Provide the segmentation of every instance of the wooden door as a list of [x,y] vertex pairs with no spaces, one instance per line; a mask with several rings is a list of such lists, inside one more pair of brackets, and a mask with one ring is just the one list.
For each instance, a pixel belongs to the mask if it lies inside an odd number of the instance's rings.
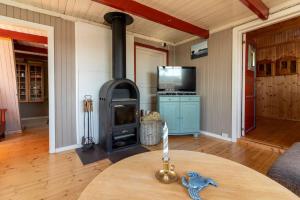
[[245,68],[245,112],[244,121],[245,119],[244,126],[244,132],[245,134],[254,129],[255,127],[255,98],[256,100],[255,91],[255,74],[256,66],[256,55],[255,50],[256,52],[255,44],[252,40],[246,37],[244,48],[245,54],[245,60],[244,64],[246,65]]
[[136,46],[136,83],[139,89],[140,93],[140,108],[146,110],[152,111],[156,109],[156,102],[157,82],[157,66],[162,65],[167,65],[167,59],[166,52],[161,51],[148,48],[139,46]]

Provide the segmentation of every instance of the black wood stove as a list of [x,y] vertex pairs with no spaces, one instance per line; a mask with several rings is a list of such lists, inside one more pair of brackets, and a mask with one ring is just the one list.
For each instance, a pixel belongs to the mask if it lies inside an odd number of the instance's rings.
[[133,18],[125,13],[116,12],[106,13],[104,17],[107,22],[111,24],[112,32],[112,39],[113,75],[113,79],[105,83],[100,90],[100,116],[99,114],[100,122],[100,142],[104,149],[109,153],[119,150],[124,150],[132,146],[139,144],[139,124],[140,120],[139,109],[139,100],[140,98],[139,91],[135,83],[128,79],[126,79],[126,25],[133,23]]

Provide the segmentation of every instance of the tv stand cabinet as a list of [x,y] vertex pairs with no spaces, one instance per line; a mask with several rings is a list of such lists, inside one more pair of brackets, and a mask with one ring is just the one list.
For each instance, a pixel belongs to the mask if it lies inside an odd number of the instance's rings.
[[200,96],[196,95],[157,95],[157,109],[161,116],[163,120],[167,122],[168,129],[169,131],[169,135],[185,135],[192,134],[197,137],[200,133]]

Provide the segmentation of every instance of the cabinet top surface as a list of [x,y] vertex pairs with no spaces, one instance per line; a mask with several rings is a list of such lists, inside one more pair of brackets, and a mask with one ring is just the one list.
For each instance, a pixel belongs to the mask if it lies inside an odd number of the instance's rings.
[[166,95],[165,95],[160,94],[156,96],[160,97],[200,97],[200,95]]

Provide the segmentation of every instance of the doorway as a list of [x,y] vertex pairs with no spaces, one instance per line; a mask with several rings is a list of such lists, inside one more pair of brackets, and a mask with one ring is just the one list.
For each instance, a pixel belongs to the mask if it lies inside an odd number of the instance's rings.
[[[49,118],[47,119],[49,128],[47,130],[47,140],[44,144],[48,146],[46,150],[50,153],[54,153],[56,151],[55,148],[55,105],[54,98],[55,100],[54,75],[54,27],[43,25],[3,16],[0,16],[1,36],[7,38],[10,40],[10,44],[14,45],[20,41],[32,43],[47,43],[48,50],[47,55],[46,61],[48,76],[47,74],[48,79],[44,85],[48,85],[48,112]],[[11,48],[11,53],[10,53],[13,57],[11,64],[10,74],[14,74],[13,78],[11,78],[11,84],[6,86],[7,88],[16,87],[14,91],[11,94],[16,97],[12,103],[16,104],[17,112],[10,118],[15,119],[20,123],[16,123],[20,133],[21,129],[21,125],[19,104],[17,88],[16,80],[17,78],[17,67],[15,64],[16,62],[13,48]],[[7,107],[11,104],[7,103],[5,105],[1,105],[1,107]],[[9,117],[8,112],[12,113],[7,108],[6,116]],[[38,41],[30,41],[34,38],[38,38]],[[41,56],[38,52],[35,56]],[[19,49],[19,53],[22,52],[23,50]],[[14,128],[12,132],[16,133]],[[11,135],[13,139],[16,136]],[[35,48],[34,46],[29,48]],[[32,88],[35,90],[36,88]]]
[[243,57],[243,34],[264,27],[280,22],[288,20],[300,16],[299,9],[300,11],[300,5],[295,5],[295,6],[281,10],[279,10],[274,13],[270,14],[269,19],[264,21],[257,19],[252,21],[233,28],[232,35],[233,35],[232,46],[232,118],[231,116],[232,124],[232,141],[236,142],[243,134],[245,120],[244,119],[245,108],[244,104],[245,90],[245,80],[243,70],[244,72]]
[[21,121],[22,131],[30,132],[30,130],[39,129],[48,129],[49,113],[48,90],[48,45],[43,43],[31,42],[19,40],[13,40],[15,61],[16,79],[17,91],[20,117]]
[[[300,141],[300,66],[300,17],[297,17],[259,29],[246,33],[245,48],[245,84],[245,107],[244,138],[259,143],[285,149],[289,148],[294,143]],[[251,59],[252,55],[256,58]],[[251,101],[248,100],[252,97]]]

